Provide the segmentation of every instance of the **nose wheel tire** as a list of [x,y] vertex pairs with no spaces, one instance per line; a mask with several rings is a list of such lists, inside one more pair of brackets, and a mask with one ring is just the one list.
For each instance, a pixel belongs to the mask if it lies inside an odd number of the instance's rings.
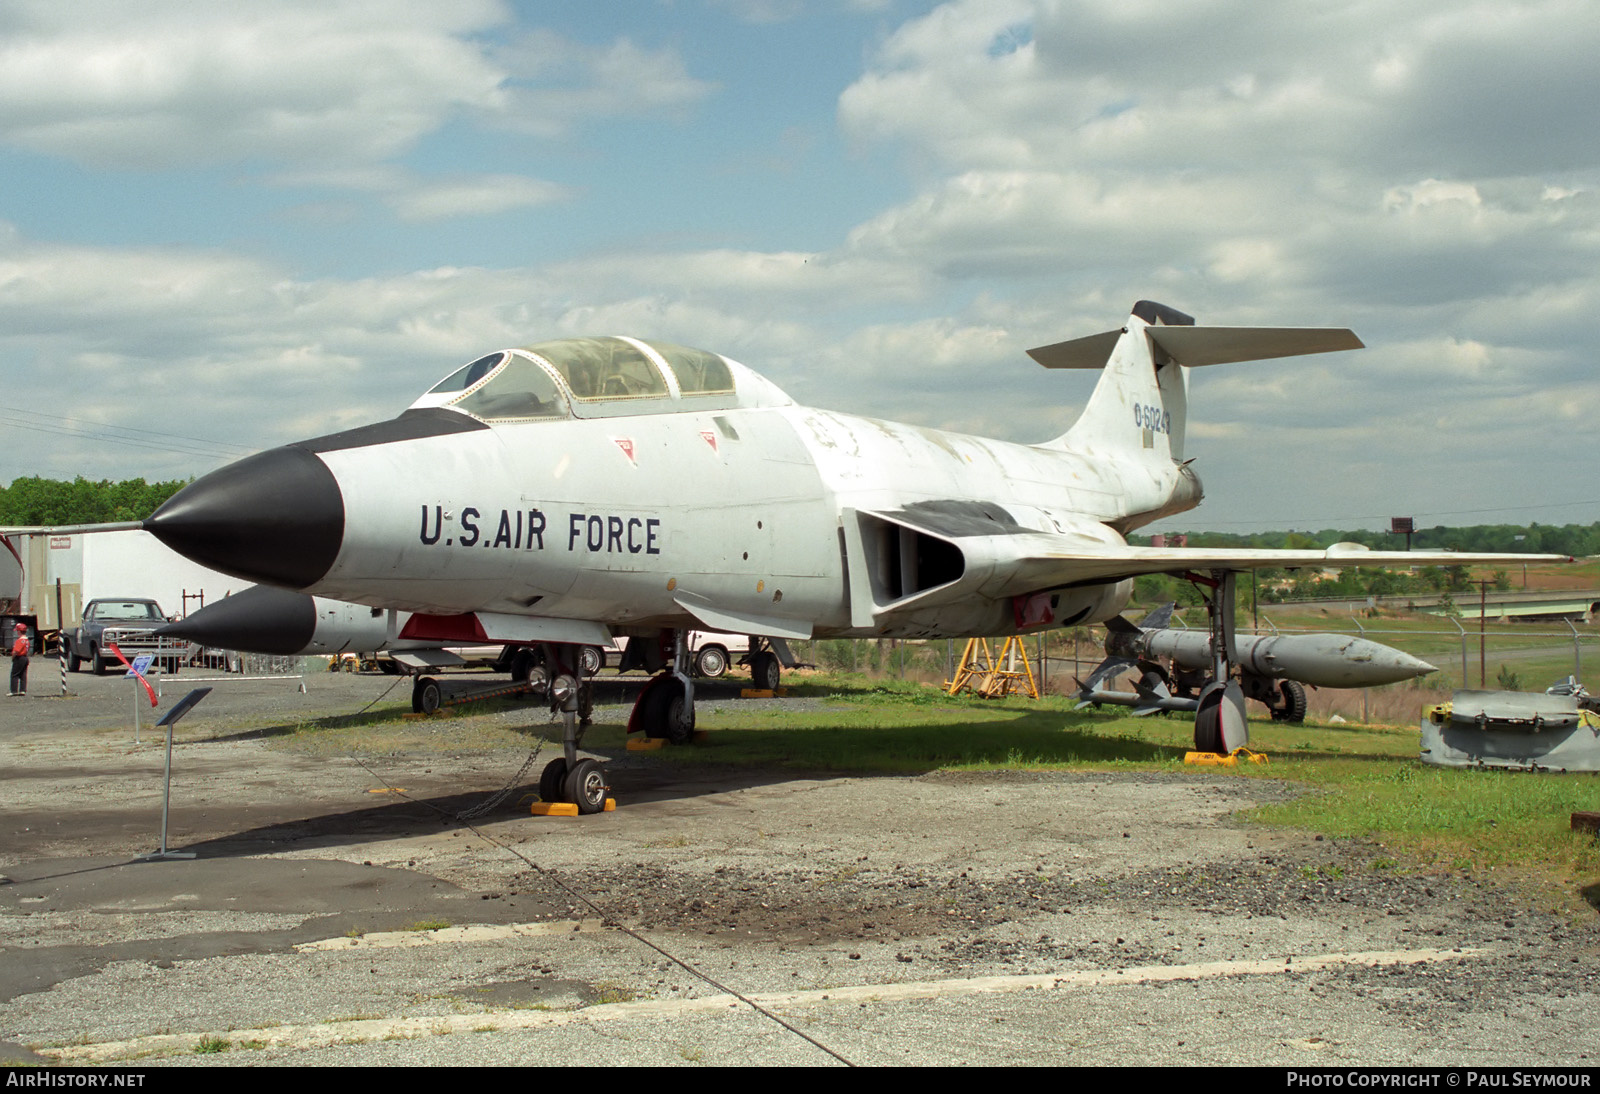
[[564,784],[564,795],[569,802],[576,805],[580,814],[586,815],[603,812],[609,788],[603,769],[595,760],[586,759],[578,761],[566,774]]
[[558,757],[546,765],[541,775],[539,785],[539,795],[542,802],[551,803],[562,802],[568,767],[565,757]]

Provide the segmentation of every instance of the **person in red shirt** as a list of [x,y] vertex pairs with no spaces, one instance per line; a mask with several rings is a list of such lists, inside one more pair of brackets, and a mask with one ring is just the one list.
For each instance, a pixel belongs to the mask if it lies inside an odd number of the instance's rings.
[[14,627],[15,637],[10,649],[12,664],[10,676],[10,696],[15,697],[25,696],[30,649],[26,625],[18,622]]

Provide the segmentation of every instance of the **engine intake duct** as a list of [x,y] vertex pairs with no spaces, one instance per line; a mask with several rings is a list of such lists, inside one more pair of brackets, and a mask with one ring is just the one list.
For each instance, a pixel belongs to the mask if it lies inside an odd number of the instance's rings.
[[966,560],[959,546],[951,540],[885,515],[852,510],[846,514],[845,540],[850,579],[853,618],[858,626],[871,625],[874,617],[909,606],[928,594],[957,584],[966,572]]

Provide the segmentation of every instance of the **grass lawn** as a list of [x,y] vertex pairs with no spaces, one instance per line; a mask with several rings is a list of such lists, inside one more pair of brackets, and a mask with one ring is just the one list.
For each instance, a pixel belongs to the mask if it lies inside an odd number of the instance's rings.
[[[1600,841],[1569,829],[1573,811],[1600,811],[1600,778],[1588,774],[1559,775],[1438,768],[1419,762],[1419,726],[1284,725],[1252,720],[1252,748],[1269,754],[1271,763],[1231,769],[1231,777],[1289,779],[1315,790],[1293,801],[1253,810],[1251,822],[1298,827],[1329,835],[1372,839],[1412,865],[1507,873],[1600,902]],[[1181,771],[1193,732],[1187,716],[1126,717],[1105,711],[1074,712],[1071,698],[985,700],[946,696],[935,688],[842,674],[805,677],[790,693],[817,697],[816,709],[787,711],[754,704],[701,719],[710,739],[701,747],[663,752],[673,762],[794,766],[809,770],[922,772],[940,769],[1011,769]]]
[[[1246,813],[1247,821],[1369,840],[1386,848],[1396,866],[1494,873],[1600,907],[1600,841],[1569,829],[1574,811],[1600,811],[1600,777],[1578,774],[1562,775],[1436,768],[1418,760],[1421,702],[1438,699],[1420,691],[1406,725],[1251,723],[1251,747],[1270,756],[1270,764],[1202,769],[1222,777],[1287,779],[1306,786],[1311,793]],[[654,752],[651,763],[792,768],[798,771],[923,773],[939,770],[1060,770],[1182,773],[1193,729],[1187,715],[1128,717],[1113,709],[1076,711],[1071,697],[990,700],[947,696],[935,686],[850,673],[793,673],[786,678],[792,703],[724,703],[702,705],[698,727],[708,732],[702,744]],[[547,755],[557,755],[560,730],[541,708],[494,701],[429,719],[402,719],[400,707],[276,728],[277,745],[317,755],[519,748],[542,736]],[[602,714],[584,744],[605,754],[626,746],[618,714]]]

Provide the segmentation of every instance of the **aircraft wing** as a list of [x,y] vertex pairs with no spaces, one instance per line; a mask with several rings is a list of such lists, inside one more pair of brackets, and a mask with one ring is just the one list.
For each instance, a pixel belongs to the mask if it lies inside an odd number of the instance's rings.
[[1001,600],[1054,590],[1101,587],[1144,574],[1313,568],[1510,565],[1572,561],[1566,556],[1432,551],[1374,551],[1349,543],[1316,550],[1290,550],[1129,546],[1106,525],[1087,522],[1052,533],[1023,528],[997,507],[929,503],[893,511],[846,510],[844,530],[851,589],[852,622],[857,626],[882,626],[891,617],[939,609],[973,599]]
[[[1475,553],[1440,551],[1372,551],[1351,544],[1311,550],[1151,547],[1084,543],[1073,538],[1038,533],[983,537],[994,566],[993,576],[980,587],[984,594],[999,597],[1083,583],[1111,582],[1147,574],[1223,570],[1242,572],[1265,569],[1503,565],[1572,562],[1570,556],[1503,553]],[[956,541],[971,560],[979,545],[971,540]]]

